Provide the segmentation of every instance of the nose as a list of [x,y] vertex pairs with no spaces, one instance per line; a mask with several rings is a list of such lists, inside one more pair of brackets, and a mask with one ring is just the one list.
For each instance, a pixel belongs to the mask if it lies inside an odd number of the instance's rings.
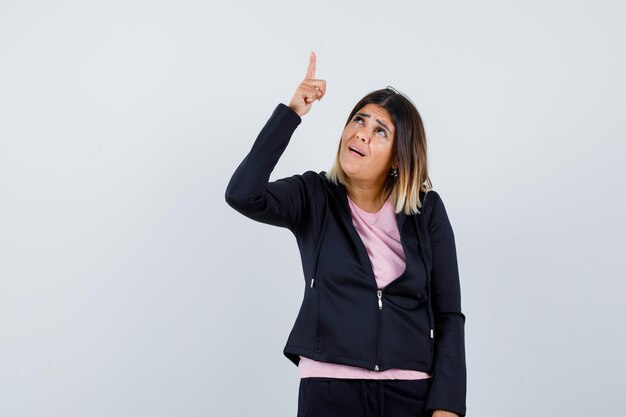
[[370,137],[368,134],[366,129],[364,128],[362,129],[361,129],[356,133],[357,139],[361,140],[366,143],[368,143],[370,139]]

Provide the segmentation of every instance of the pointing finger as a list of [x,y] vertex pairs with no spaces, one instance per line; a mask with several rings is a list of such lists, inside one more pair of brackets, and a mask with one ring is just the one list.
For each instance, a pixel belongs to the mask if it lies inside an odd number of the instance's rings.
[[315,78],[316,64],[316,57],[315,52],[311,51],[308,69],[307,70],[306,78],[308,79]]

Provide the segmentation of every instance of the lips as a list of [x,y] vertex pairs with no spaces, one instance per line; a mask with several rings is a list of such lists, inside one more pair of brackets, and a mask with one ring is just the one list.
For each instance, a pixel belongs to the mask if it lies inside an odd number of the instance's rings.
[[349,150],[354,153],[362,157],[366,156],[365,155],[365,152],[361,149],[355,146],[352,146],[352,145],[348,147]]

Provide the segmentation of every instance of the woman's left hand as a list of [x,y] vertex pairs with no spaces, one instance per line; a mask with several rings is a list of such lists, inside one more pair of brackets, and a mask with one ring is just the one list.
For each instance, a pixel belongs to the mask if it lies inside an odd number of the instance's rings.
[[432,417],[460,417],[456,413],[445,410],[434,410]]

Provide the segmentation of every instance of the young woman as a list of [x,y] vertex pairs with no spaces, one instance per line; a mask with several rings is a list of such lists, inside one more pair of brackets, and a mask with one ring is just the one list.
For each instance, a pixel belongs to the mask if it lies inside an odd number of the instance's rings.
[[320,101],[326,92],[326,81],[315,78],[316,58],[312,51],[306,77],[298,87],[289,105],[279,103],[250,150],[229,181],[225,195],[228,204],[243,215],[260,222],[290,229],[296,238],[301,255],[306,287],[301,307],[282,353],[299,368],[300,379],[298,417],[404,416],[465,417],[466,377],[464,326],[454,234],[441,198],[433,189],[428,175],[425,132],[419,113],[410,100],[392,88],[373,91],[361,99],[351,111],[340,139],[335,160],[328,172],[309,171],[270,182],[269,177],[295,130],[316,100]]

